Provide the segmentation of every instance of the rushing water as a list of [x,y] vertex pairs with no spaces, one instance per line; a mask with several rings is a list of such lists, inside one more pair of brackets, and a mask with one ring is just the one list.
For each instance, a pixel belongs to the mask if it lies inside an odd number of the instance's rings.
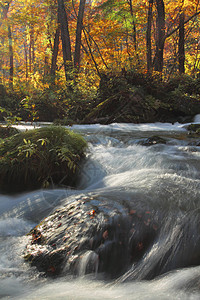
[[[142,124],[80,125],[73,126],[73,130],[80,132],[89,141],[89,148],[86,161],[80,176],[79,190],[60,189],[40,191],[13,196],[0,195],[0,298],[7,299],[124,299],[200,299],[200,266],[191,266],[187,268],[179,268],[163,274],[150,281],[140,280],[166,252],[173,242],[177,242],[177,246],[173,248],[174,252],[170,258],[173,265],[173,259],[185,259],[184,255],[193,255],[194,249],[189,249],[195,239],[199,240],[200,228],[199,218],[200,200],[200,147],[195,145],[195,140],[187,135],[186,125],[154,123],[156,124]],[[23,254],[27,240],[26,234],[41,220],[57,207],[84,194],[96,197],[111,197],[116,203],[120,199],[146,204],[163,212],[163,226],[158,240],[137,266],[130,269],[126,274],[114,281],[105,281],[103,275],[91,274],[84,276],[84,265],[80,272],[81,277],[75,278],[68,276],[55,279],[49,279],[41,276],[37,270],[24,261]],[[157,135],[166,139],[166,144],[156,144],[149,147],[142,145],[146,139],[154,135]],[[181,251],[182,247],[188,249],[183,255]],[[195,251],[200,252],[198,243]],[[200,122],[198,115],[194,122]]]

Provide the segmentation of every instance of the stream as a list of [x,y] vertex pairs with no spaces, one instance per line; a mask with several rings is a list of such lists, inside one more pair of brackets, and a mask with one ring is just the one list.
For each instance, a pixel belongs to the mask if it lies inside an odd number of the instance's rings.
[[[71,300],[84,299],[153,299],[200,299],[200,267],[199,263],[200,243],[200,147],[196,145],[200,139],[188,136],[187,124],[156,123],[152,124],[122,124],[117,123],[108,125],[73,125],[71,129],[82,134],[89,144],[87,156],[81,172],[79,185],[77,190],[66,188],[57,188],[50,190],[41,190],[20,194],[14,196],[0,195],[0,299],[67,299]],[[23,256],[28,238],[26,234],[44,218],[57,208],[85,196],[100,200],[106,197],[117,205],[125,201],[136,207],[147,207],[154,211],[160,212],[158,218],[161,229],[157,238],[152,246],[143,256],[137,264],[133,264],[125,273],[117,278],[108,280],[104,278],[104,274],[86,274],[79,272],[80,276],[64,275],[55,279],[42,276],[36,268],[25,262]],[[147,146],[148,139],[153,136],[162,137],[167,143],[153,143]],[[20,130],[31,129],[31,125],[19,125]],[[148,278],[153,269],[156,276]],[[194,121],[200,123],[199,114]],[[158,264],[160,269],[157,271]]]

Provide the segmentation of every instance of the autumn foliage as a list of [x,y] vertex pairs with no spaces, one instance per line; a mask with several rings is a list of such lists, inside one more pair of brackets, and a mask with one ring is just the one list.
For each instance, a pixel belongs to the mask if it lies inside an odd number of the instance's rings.
[[158,72],[167,80],[176,72],[185,72],[190,75],[196,75],[199,71],[200,65],[199,14],[199,0],[119,0],[81,1],[71,0],[43,0],[39,1],[33,0],[0,0],[0,83],[11,90],[20,91],[26,96],[34,94],[36,90],[43,91],[50,88],[58,87],[62,89],[67,87],[68,91],[77,90],[77,86],[83,98],[87,98],[89,93],[95,93],[102,73],[118,73],[124,70],[138,70],[142,72]]

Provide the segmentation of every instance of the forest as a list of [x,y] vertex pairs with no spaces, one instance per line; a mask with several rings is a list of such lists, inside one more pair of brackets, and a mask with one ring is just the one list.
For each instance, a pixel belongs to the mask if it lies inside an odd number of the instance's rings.
[[[0,99],[1,119],[8,119],[18,118],[34,120],[38,119],[51,121],[57,118],[67,117],[77,122],[85,117],[97,104],[114,94],[118,93],[114,87],[119,83],[121,90],[131,90],[140,77],[144,79],[138,83],[144,87],[144,81],[157,84],[161,82],[166,84],[173,80],[177,83],[171,91],[176,93],[179,88],[177,81],[193,87],[189,96],[199,100],[200,43],[199,34],[199,0],[102,0],[98,1],[88,0],[66,0],[43,0],[39,1],[33,0],[0,0]],[[156,93],[150,93],[153,98],[160,98]],[[188,93],[185,88],[183,93],[185,98]],[[113,93],[104,92],[110,89]],[[132,81],[132,77],[138,77]],[[113,84],[114,77],[116,82]]]

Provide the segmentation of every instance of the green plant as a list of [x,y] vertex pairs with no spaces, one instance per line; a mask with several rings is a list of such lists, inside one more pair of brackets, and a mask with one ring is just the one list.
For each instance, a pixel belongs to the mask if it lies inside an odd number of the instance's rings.
[[24,109],[28,114],[28,118],[32,121],[36,121],[38,118],[37,113],[38,115],[37,109],[36,111],[36,106],[33,102],[29,96],[26,96],[26,97],[22,99],[20,103]]

